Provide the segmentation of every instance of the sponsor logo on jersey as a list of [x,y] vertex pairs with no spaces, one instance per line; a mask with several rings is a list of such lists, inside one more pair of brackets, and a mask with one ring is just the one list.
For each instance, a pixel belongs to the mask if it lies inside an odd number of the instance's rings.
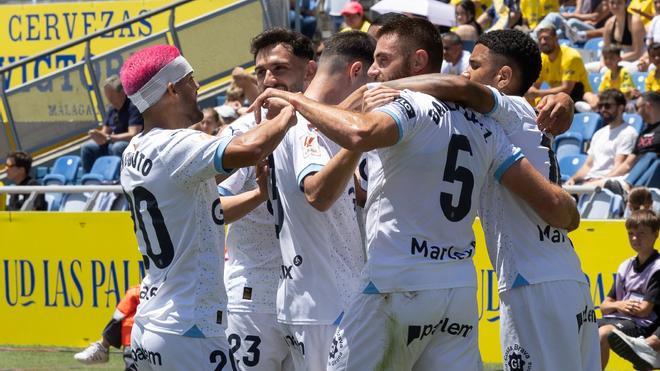
[[134,361],[138,361],[145,360],[150,364],[155,365],[162,366],[162,360],[160,352],[152,352],[140,347],[136,348],[132,348],[131,353],[132,351],[132,356]]
[[532,368],[532,362],[530,358],[530,354],[521,346],[518,344],[514,344],[514,345],[507,347],[504,353],[504,369],[507,371],[530,371]]
[[247,286],[243,288],[243,294],[242,298],[245,300],[252,300],[252,288]]
[[408,327],[408,332],[407,345],[410,345],[413,341],[418,340],[420,341],[426,337],[434,335],[438,331],[449,334],[449,335],[467,337],[473,329],[473,325],[462,324],[455,322],[450,322],[449,318],[445,317],[435,324],[422,325],[412,325]]
[[303,259],[301,255],[296,255],[293,260],[293,264],[297,267],[303,264]]
[[553,243],[562,243],[566,241],[566,236],[559,230],[552,227],[548,225],[544,228],[539,225],[537,225],[539,236],[539,240],[543,243],[546,239]]
[[578,334],[583,324],[588,323],[597,323],[596,319],[595,310],[592,308],[585,307],[583,311],[576,314],[576,319],[578,327]]
[[289,347],[295,349],[300,352],[304,357],[305,353],[305,347],[303,342],[296,339],[295,336],[291,335],[287,335],[284,337],[285,341]]
[[399,97],[394,100],[395,103],[397,103],[402,106],[408,118],[411,119],[415,117],[416,115],[414,110],[411,104],[407,99],[402,97]]
[[446,246],[442,247],[431,245],[425,240],[420,243],[414,236],[411,241],[411,255],[419,255],[434,260],[461,260],[471,258],[474,254],[474,249],[476,245],[476,241],[472,241],[470,246],[466,249],[453,246]]
[[292,272],[293,265],[288,265],[290,266],[285,265],[281,265],[281,270],[282,276],[281,274],[281,279],[292,279],[292,275],[291,270]]
[[345,339],[343,336],[344,332],[343,329],[338,329],[333,338],[329,354],[329,363],[333,366],[335,366],[344,354],[346,343]]
[[221,202],[219,198],[216,198],[213,202],[211,207],[212,217],[213,220],[216,225],[224,225],[224,212],[222,208]]

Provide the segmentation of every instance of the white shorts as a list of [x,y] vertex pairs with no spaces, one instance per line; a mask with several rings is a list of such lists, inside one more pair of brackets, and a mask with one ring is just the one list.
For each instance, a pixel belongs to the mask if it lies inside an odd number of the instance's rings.
[[333,338],[327,364],[329,370],[421,370],[468,371],[483,370],[478,345],[478,317],[476,297],[476,288],[454,288],[434,290],[381,294],[358,294],[346,312]]
[[292,357],[293,369],[297,371],[325,371],[331,342],[337,326],[335,325],[297,325],[280,323],[281,328],[285,334],[285,338]]
[[274,371],[289,370],[293,367],[288,345],[285,340],[285,336],[276,318],[276,314],[233,312],[229,311],[228,316],[227,335],[230,350],[234,358],[237,370],[256,371]]
[[170,370],[174,371],[187,370],[207,370],[212,371],[217,370],[230,371],[235,369],[228,347],[226,337],[204,338],[195,338],[178,335],[148,331],[136,323],[132,326],[131,339],[131,349],[134,361],[138,370],[156,370],[161,371]]
[[571,281],[555,281],[523,286],[500,293],[500,333],[504,370],[541,371],[546,370],[601,371],[599,338],[594,309],[587,284]]

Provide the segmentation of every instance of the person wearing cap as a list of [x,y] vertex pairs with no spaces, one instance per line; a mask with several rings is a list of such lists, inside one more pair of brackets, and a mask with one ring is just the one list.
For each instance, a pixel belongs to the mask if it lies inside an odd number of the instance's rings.
[[364,14],[364,10],[361,4],[357,1],[348,1],[344,6],[341,12],[342,17],[343,16],[345,27],[341,29],[342,32],[347,31],[354,30],[361,31],[366,33],[370,27],[370,23]]
[[[226,335],[227,315],[226,311],[227,299],[223,282],[224,242],[224,223],[230,221],[231,205],[222,205],[216,190],[216,177],[222,181],[237,168],[254,165],[271,153],[289,129],[296,122],[293,107],[283,104],[277,115],[271,110],[272,119],[241,135],[221,138],[187,128],[203,118],[197,102],[198,84],[193,76],[193,68],[174,45],[156,45],[137,51],[124,62],[120,74],[122,83],[129,98],[144,116],[144,131],[132,138],[124,154],[120,180],[131,212],[139,250],[143,257],[146,273],[140,285],[140,299],[131,336],[131,347],[138,370],[192,370],[221,369],[233,361]],[[266,172],[261,165],[256,172]]]

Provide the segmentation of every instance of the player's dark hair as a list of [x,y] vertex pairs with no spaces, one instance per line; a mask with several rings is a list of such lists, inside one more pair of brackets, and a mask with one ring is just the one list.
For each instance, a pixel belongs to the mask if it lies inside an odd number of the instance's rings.
[[613,100],[616,105],[622,106],[626,106],[626,99],[624,95],[620,90],[611,88],[605,90],[598,95],[599,101],[601,102],[609,100]]
[[335,34],[324,42],[324,50],[320,59],[320,63],[326,63],[330,61],[334,64],[344,66],[352,61],[358,60],[362,62],[368,70],[374,60],[375,39],[363,32],[357,31],[348,31]]
[[625,223],[626,229],[635,228],[642,226],[650,228],[656,234],[660,229],[660,220],[656,214],[651,210],[645,209],[641,209],[632,212],[630,216],[627,218]]
[[481,35],[476,44],[481,44],[490,50],[490,52],[505,58],[506,64],[510,66],[514,72],[519,71],[521,78],[520,85],[516,94],[522,96],[534,83],[539,77],[541,70],[541,55],[538,46],[531,37],[520,31],[516,30],[496,30]]
[[429,57],[429,67],[435,71],[440,71],[443,59],[442,39],[439,31],[432,23],[426,20],[418,18],[406,18],[394,20],[384,25],[377,31],[377,38],[391,34],[397,35],[402,46],[407,49],[408,54],[420,49],[425,50]]
[[297,57],[309,60],[313,60],[315,55],[314,48],[312,41],[301,33],[280,27],[267,30],[254,37],[251,42],[251,52],[255,58],[261,49],[278,44],[283,44],[290,48],[293,54]]
[[649,91],[642,94],[641,97],[644,102],[647,102],[656,108],[660,108],[660,92],[654,91]]
[[382,26],[390,22],[395,20],[407,18],[405,15],[398,13],[384,13],[386,14],[382,14],[375,18],[375,20],[370,24],[373,26]]
[[24,168],[27,174],[29,174],[31,169],[32,163],[32,157],[28,153],[19,151],[9,153],[6,157],[9,159],[10,157],[13,161],[15,166]]

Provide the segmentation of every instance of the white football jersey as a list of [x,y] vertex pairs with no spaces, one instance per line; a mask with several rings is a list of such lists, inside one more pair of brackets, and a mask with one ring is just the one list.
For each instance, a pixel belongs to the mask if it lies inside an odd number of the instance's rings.
[[155,128],[146,133],[135,136],[123,154],[121,184],[129,203],[139,248],[145,262],[146,274],[141,285],[140,301],[134,320],[149,330],[193,337],[216,337],[225,335],[226,295],[223,283],[224,245],[224,218],[214,179],[217,173],[226,173],[222,167],[221,155],[232,138],[218,138],[190,129],[168,130]]
[[307,175],[319,171],[341,148],[310,126],[306,119],[298,114],[298,124],[291,128],[273,154],[275,172],[271,176],[271,194],[278,228],[283,261],[277,298],[278,321],[289,324],[332,324],[337,321],[353,295],[359,292],[359,273],[365,260],[354,207],[353,181],[348,183],[344,192],[328,211],[321,212],[312,207],[306,199],[302,187],[302,182]]
[[457,287],[476,287],[475,269],[472,260],[476,250],[472,227],[479,205],[479,195],[488,177],[500,178],[506,169],[522,157],[520,150],[509,143],[503,132],[491,119],[456,105],[441,102],[428,95],[405,90],[393,102],[377,109],[393,117],[399,129],[398,144],[368,152],[367,222],[366,226],[368,255],[363,277],[367,284],[364,293],[428,290]]
[[[243,312],[275,314],[275,304],[280,270],[282,263],[280,247],[275,232],[274,219],[269,208],[270,202],[262,204],[240,219],[228,225],[226,243],[228,258],[225,262],[225,283],[228,299],[228,310],[235,312]],[[236,195],[257,188],[255,172],[255,167],[246,167],[238,170],[219,185],[218,189],[221,195],[225,196]],[[254,115],[245,115],[225,129],[221,135],[235,136],[245,132],[256,126]]]
[[[552,228],[546,223],[523,201],[494,180],[489,179],[481,195],[479,214],[485,235],[491,262],[497,273],[500,291],[528,284],[559,280],[574,280],[586,283],[579,259],[576,254],[566,230]],[[496,101],[495,107],[488,115],[499,123],[512,143],[520,148],[527,159],[542,175],[554,183],[558,183],[560,177],[558,164],[552,148],[553,139],[539,130],[536,124],[536,113],[527,101],[521,97],[504,95],[491,87]]]

